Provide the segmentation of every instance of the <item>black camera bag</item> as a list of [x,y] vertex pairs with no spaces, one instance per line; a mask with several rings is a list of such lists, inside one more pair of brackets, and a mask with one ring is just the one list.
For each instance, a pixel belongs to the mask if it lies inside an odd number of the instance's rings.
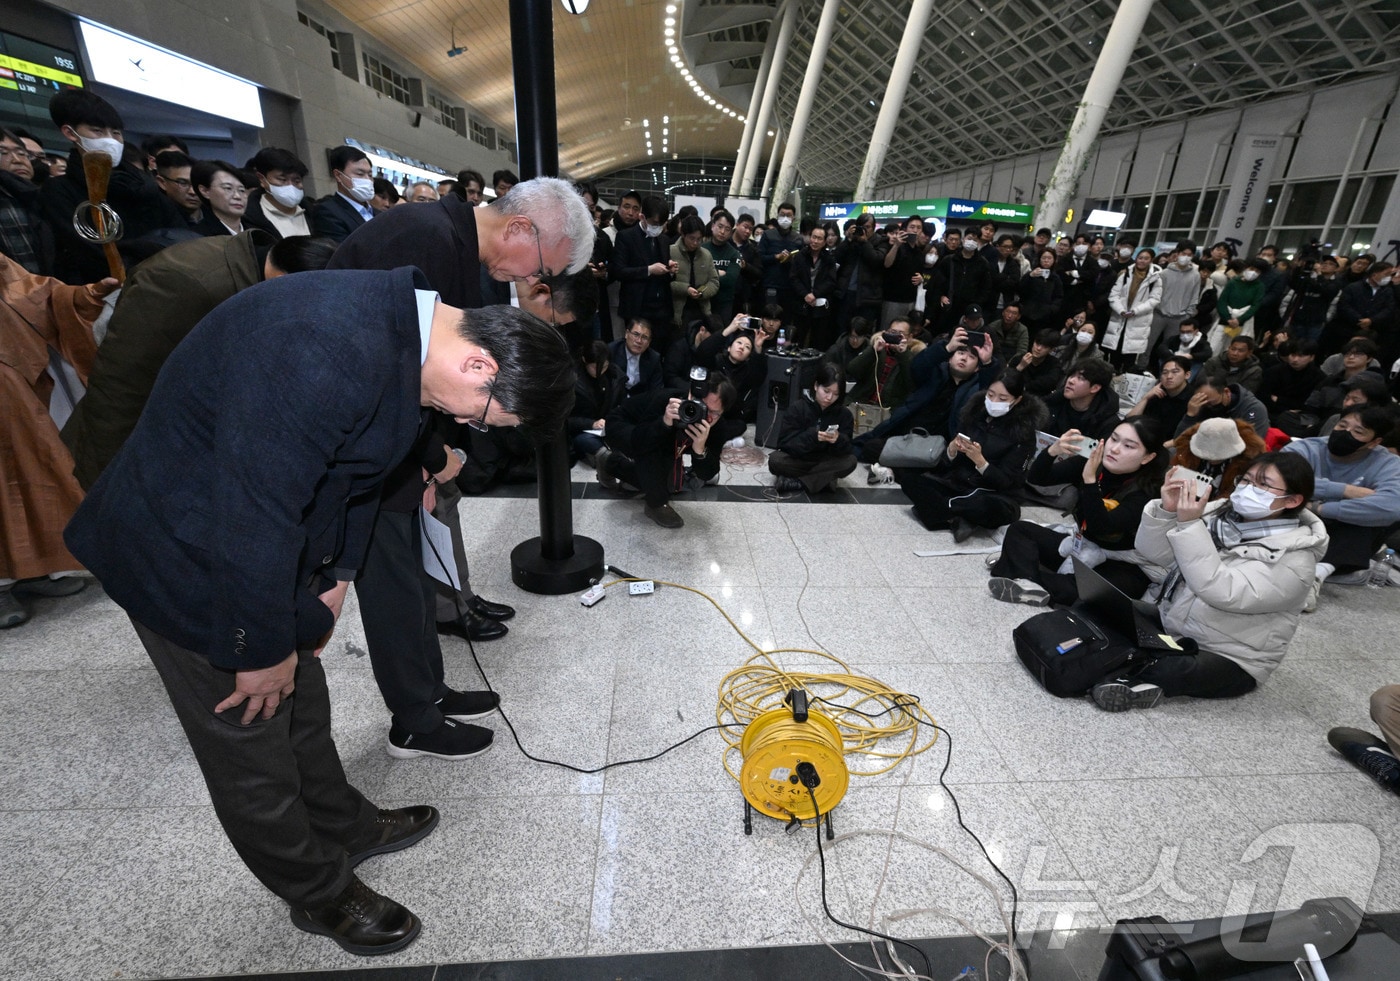
[[1098,682],[1111,673],[1128,667],[1142,658],[1138,647],[1094,623],[1082,611],[1071,609],[1054,609],[1035,615],[1013,629],[1013,641],[1019,658],[1027,669],[1046,691],[1059,697],[1079,697],[1085,695]]

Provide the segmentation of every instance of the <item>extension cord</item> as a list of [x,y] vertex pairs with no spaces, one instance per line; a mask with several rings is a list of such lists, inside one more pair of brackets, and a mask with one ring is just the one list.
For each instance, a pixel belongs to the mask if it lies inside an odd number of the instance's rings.
[[655,591],[655,583],[651,580],[643,580],[629,583],[629,593],[634,596],[647,595],[652,595]]
[[592,607],[602,600],[606,596],[605,588],[600,584],[596,584],[580,595],[580,602],[585,607]]

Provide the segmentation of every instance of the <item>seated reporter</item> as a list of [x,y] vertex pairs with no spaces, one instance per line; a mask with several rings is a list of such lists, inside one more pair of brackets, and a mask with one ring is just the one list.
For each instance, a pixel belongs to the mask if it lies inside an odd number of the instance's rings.
[[[913,386],[911,371],[912,360],[926,347],[912,340],[912,327],[907,317],[895,317],[886,331],[874,333],[870,343],[847,364],[847,374],[855,382],[846,399],[847,404],[866,403],[877,404],[892,410],[899,408],[909,396]],[[897,334],[903,338],[897,343],[891,344],[885,335]]]
[[775,486],[779,491],[819,493],[856,469],[857,461],[852,449],[854,419],[850,410],[841,406],[840,401],[844,386],[844,377],[840,367],[826,361],[817,369],[811,393],[796,401],[785,412],[776,449],[770,455],[768,461],[769,471],[776,476]]
[[1189,358],[1179,355],[1169,355],[1162,360],[1158,382],[1127,412],[1127,418],[1139,417],[1150,420],[1161,430],[1163,441],[1175,433],[1180,420],[1184,417],[1190,396],[1189,381],[1192,362]]
[[1028,393],[1044,398],[1062,387],[1065,376],[1055,351],[1059,343],[1059,334],[1051,329],[1042,329],[1035,334],[1028,350],[1015,361],[1008,363],[1024,377]]
[[[684,456],[691,455],[690,473],[704,482],[717,477],[724,442],[743,433],[745,423],[728,415],[738,402],[737,391],[727,379],[695,383],[689,393],[684,390],[664,391],[625,401],[606,417],[605,446],[594,456],[599,482],[607,490],[620,491],[623,481],[640,490],[645,498],[645,515],[664,528],[681,528],[685,522],[669,503],[671,495],[684,489],[686,474]],[[683,428],[678,425],[681,402],[700,395],[707,411],[703,419]]]
[[695,348],[694,364],[707,370],[710,376],[725,377],[735,387],[736,399],[734,407],[726,410],[747,422],[752,422],[756,418],[758,397],[766,376],[765,346],[777,343],[764,330],[752,331],[747,328],[748,316],[739,313],[722,332],[712,334]]
[[1073,514],[1076,531],[1073,535],[1028,521],[1015,521],[1007,531],[998,560],[991,568],[990,591],[999,600],[1037,605],[1070,605],[1079,598],[1069,556],[1075,553],[1128,596],[1142,596],[1151,582],[1135,549],[1135,538],[1145,505],[1160,493],[1168,455],[1161,449],[1166,433],[1158,423],[1140,416],[1123,420],[1087,459],[1078,454],[1084,434],[1071,430],[1034,459],[1026,479],[1037,485],[1073,484],[1079,490]]
[[1035,448],[1036,431],[1043,423],[1046,412],[1039,399],[1024,393],[1024,383],[1018,373],[1007,372],[988,385],[982,398],[969,398],[958,419],[957,433],[949,443],[943,457],[932,470],[895,468],[894,476],[914,505],[915,516],[930,530],[950,529],[956,542],[967,539],[977,528],[995,528],[1017,520],[1021,510],[1013,495],[1024,483],[1026,461]]
[[1250,693],[1279,665],[1296,630],[1316,564],[1328,547],[1328,536],[1321,520],[1305,508],[1314,491],[1313,469],[1301,455],[1281,452],[1259,455],[1236,484],[1227,501],[1212,502],[1209,488],[1169,470],[1160,499],[1148,503],[1136,536],[1136,549],[1148,560],[1169,569],[1156,595],[1163,626],[1168,633],[1194,641],[1198,650],[1158,654],[1134,672],[1104,678],[1090,692],[1097,706],[1109,711],[1154,707],[1163,697],[1230,698]]
[[1176,332],[1167,334],[1154,350],[1154,362],[1160,363],[1170,356],[1179,356],[1187,358],[1195,365],[1202,365],[1211,359],[1214,353],[1207,339],[1200,329],[1195,319],[1185,319],[1179,326]]
[[1316,571],[1319,583],[1332,577],[1334,583],[1365,580],[1371,557],[1382,547],[1391,529],[1400,523],[1400,459],[1380,445],[1394,427],[1394,416],[1385,408],[1369,406],[1345,409],[1330,435],[1291,441],[1283,451],[1306,459],[1315,473],[1314,492],[1309,495],[1308,509],[1325,522],[1331,542]]
[[603,437],[589,430],[605,430],[606,416],[623,400],[625,382],[611,361],[607,344],[600,340],[593,340],[582,352],[577,365],[573,407],[566,422],[566,430],[569,440],[571,462],[582,459],[592,465],[597,451],[604,446]]

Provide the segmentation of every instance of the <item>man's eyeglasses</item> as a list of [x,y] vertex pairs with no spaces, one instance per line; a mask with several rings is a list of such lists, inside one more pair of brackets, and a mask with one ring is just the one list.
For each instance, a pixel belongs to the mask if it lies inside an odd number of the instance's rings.
[[642,331],[632,330],[627,332],[627,336],[640,340],[649,340],[651,336],[647,333]]
[[466,419],[466,425],[479,432],[488,432],[491,427],[486,423],[494,392],[488,387],[488,398],[480,418],[478,419]]
[[539,267],[537,272],[533,278],[538,279],[544,279],[551,275],[545,269],[539,232],[538,227],[532,225],[535,234],[537,245],[537,254],[539,263]]
[[158,179],[165,182],[174,184],[185,190],[192,188],[192,183],[189,179],[168,177],[167,176],[158,174]]

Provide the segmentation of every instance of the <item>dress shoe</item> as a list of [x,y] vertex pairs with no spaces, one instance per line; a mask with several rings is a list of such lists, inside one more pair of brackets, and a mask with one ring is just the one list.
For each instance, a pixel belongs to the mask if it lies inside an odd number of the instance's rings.
[[438,621],[437,626],[438,633],[476,641],[487,641],[497,639],[508,633],[508,629],[504,624],[492,619],[487,619],[469,611],[467,615],[467,626],[465,631],[459,621]]
[[87,579],[80,577],[68,576],[52,579],[45,576],[31,579],[21,580],[14,584],[14,591],[21,596],[48,598],[72,595],[83,590],[87,584]]
[[805,491],[805,487],[799,479],[787,476],[777,476],[774,483],[775,489],[782,493],[797,493]]
[[460,722],[470,721],[488,715],[497,710],[500,702],[499,695],[493,691],[473,691],[461,692],[449,689],[443,697],[435,703],[444,716]]
[[657,507],[645,506],[644,511],[645,515],[658,525],[664,528],[673,529],[682,527],[685,523],[678,512],[668,503]]
[[409,759],[426,756],[450,760],[462,760],[486,752],[492,744],[494,735],[491,730],[446,718],[436,729],[426,733],[411,733],[395,725],[391,726],[386,748],[389,755],[397,759]]
[[467,605],[468,610],[480,617],[497,621],[505,621],[514,617],[516,611],[508,605],[496,603],[485,600],[478,595],[474,595]]
[[620,479],[608,469],[611,456],[611,450],[605,447],[599,449],[595,455],[595,467],[597,479],[600,486],[609,491],[616,493],[621,493]]
[[367,956],[391,953],[407,947],[421,933],[421,923],[413,913],[398,903],[373,891],[353,875],[349,884],[331,903],[315,908],[291,907],[290,916],[293,924],[303,931],[328,936],[350,953]]
[[375,837],[369,844],[348,854],[348,861],[352,868],[370,857],[405,849],[415,844],[433,831],[439,822],[440,815],[436,808],[426,805],[420,805],[392,810],[379,809],[374,828]]

